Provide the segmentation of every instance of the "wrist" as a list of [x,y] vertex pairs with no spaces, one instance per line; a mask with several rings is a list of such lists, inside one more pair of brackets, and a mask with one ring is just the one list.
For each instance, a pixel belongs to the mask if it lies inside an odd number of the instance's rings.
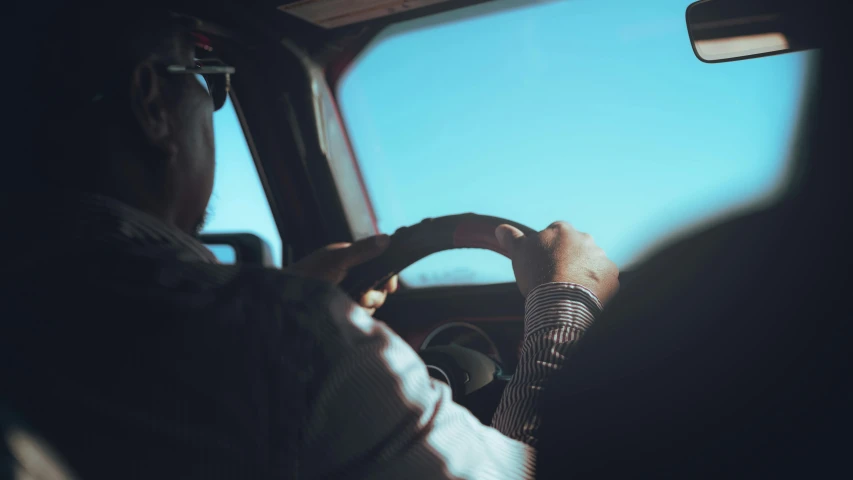
[[525,302],[525,337],[537,331],[551,327],[570,327],[585,331],[601,313],[603,306],[601,302],[593,292],[584,286],[568,282],[548,282],[537,286],[530,291]]

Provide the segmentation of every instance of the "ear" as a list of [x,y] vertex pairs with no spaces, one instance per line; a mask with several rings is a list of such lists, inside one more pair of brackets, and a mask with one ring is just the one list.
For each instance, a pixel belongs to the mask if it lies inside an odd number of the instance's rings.
[[170,116],[172,112],[165,97],[161,79],[151,61],[143,61],[133,71],[130,88],[130,95],[131,109],[143,136],[149,145],[157,149],[167,152],[174,148],[172,144],[172,120]]

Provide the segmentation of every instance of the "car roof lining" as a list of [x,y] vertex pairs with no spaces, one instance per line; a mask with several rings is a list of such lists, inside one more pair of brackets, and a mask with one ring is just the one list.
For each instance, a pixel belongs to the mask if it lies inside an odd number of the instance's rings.
[[263,0],[266,4],[275,5],[276,10],[291,16],[328,30],[335,30],[352,26],[383,25],[434,14],[494,0]]

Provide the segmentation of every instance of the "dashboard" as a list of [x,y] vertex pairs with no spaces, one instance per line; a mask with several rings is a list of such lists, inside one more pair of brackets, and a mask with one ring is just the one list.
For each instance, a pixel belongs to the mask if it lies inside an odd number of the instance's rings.
[[[516,285],[512,283],[466,287],[440,287],[425,289],[404,289],[388,297],[384,306],[377,311],[376,317],[385,323],[423,357],[431,352],[421,350],[426,346],[432,351],[452,348],[456,346],[486,358],[492,364],[499,363],[501,378],[514,373],[517,367],[524,328],[524,299]],[[494,380],[492,383],[465,395],[457,402],[470,410],[483,424],[490,424],[507,382]],[[442,382],[441,373],[430,369],[430,374]]]
[[[523,329],[523,319],[519,316],[498,317],[450,318],[432,323],[416,331],[398,332],[414,350],[424,355],[424,349],[455,345],[480,353],[492,360],[499,366],[499,374],[494,381],[468,394],[459,393],[466,388],[453,380],[460,372],[452,368],[448,369],[441,364],[424,358],[430,376],[451,386],[456,401],[466,408],[484,424],[489,425],[501,399],[506,382],[497,379],[506,379],[515,372],[517,366]],[[469,378],[465,372],[463,382],[467,386]]]
[[417,331],[400,334],[414,350],[419,352],[430,347],[449,345],[457,345],[477,351],[496,361],[503,367],[505,372],[513,373],[517,365],[523,331],[523,319],[519,316],[508,316],[504,317],[468,318],[451,318],[433,323]]

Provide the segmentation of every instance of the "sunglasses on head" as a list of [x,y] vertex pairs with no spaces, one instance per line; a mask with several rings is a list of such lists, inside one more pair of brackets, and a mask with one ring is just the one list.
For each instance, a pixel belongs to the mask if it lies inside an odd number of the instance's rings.
[[230,75],[236,72],[233,66],[228,66],[217,60],[207,60],[196,60],[195,64],[191,66],[177,65],[170,65],[166,67],[166,71],[171,74],[194,74],[198,80],[202,87],[204,87],[213,101],[214,111],[220,110],[227,100],[230,89]]
[[[170,75],[193,74],[212,99],[214,111],[221,109],[227,101],[230,90],[230,75],[235,73],[235,68],[227,65],[215,58],[208,58],[204,59],[196,59],[193,65],[165,65],[165,73]],[[97,103],[115,94],[116,85],[114,84],[91,97],[91,103]]]

